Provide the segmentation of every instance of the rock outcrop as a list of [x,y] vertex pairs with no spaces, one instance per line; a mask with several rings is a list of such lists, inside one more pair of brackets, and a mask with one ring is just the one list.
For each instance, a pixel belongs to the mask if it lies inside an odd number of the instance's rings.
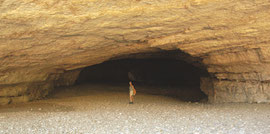
[[[0,104],[25,101],[42,98],[48,94],[55,86],[72,84],[78,73],[78,69],[100,63],[118,57],[139,53],[146,53],[170,50],[181,50],[193,57],[202,59],[202,64],[207,67],[211,77],[202,79],[202,90],[208,94],[210,102],[269,102],[270,98],[270,27],[270,1],[266,0],[174,0],[167,1],[147,0],[71,0],[64,1],[54,0],[0,0]],[[70,80],[64,78],[67,75]],[[73,73],[64,74],[70,71]]]

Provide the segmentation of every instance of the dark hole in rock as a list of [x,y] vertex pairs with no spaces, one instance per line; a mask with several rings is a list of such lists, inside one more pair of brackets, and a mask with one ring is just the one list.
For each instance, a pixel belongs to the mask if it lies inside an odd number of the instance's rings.
[[201,67],[196,67],[193,65],[184,61],[159,57],[160,58],[130,58],[113,60],[107,61],[103,63],[88,67],[84,68],[81,72],[75,84],[86,84],[121,85],[126,86],[127,91],[128,93],[128,82],[131,81],[134,83],[135,87],[139,93],[146,93],[158,95],[162,95],[175,97],[181,100],[186,101],[196,102],[197,101],[206,100],[207,96],[201,91],[200,86],[200,77],[203,76],[208,75],[207,71]]

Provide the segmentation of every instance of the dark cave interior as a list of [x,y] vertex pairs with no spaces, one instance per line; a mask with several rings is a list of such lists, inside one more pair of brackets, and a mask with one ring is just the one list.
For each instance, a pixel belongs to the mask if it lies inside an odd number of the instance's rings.
[[[200,77],[208,74],[206,70],[195,66],[187,62],[176,59],[160,58],[129,58],[112,60],[99,64],[87,67],[82,70],[76,82],[77,85],[82,84],[103,84],[124,85],[128,86],[128,82],[131,80],[139,92],[142,92],[160,95],[173,96],[185,101],[199,101],[208,97],[200,90]],[[140,87],[148,87],[148,90],[144,90]]]

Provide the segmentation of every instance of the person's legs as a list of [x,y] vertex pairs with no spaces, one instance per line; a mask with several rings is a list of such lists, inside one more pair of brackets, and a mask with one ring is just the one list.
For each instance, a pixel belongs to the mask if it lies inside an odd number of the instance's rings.
[[134,96],[130,95],[130,99],[129,104],[133,104],[133,97]]

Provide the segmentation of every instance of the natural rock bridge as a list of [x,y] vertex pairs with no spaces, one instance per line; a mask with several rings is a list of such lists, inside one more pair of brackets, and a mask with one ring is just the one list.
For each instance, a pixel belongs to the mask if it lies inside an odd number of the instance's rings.
[[[182,61],[194,66],[200,71],[193,77],[200,78],[200,88],[208,97],[209,102],[244,102],[257,103],[270,101],[270,8],[270,1],[266,0],[174,0],[167,1],[149,0],[107,0],[103,1],[95,0],[70,0],[66,1],[54,0],[45,1],[39,0],[0,0],[0,104],[16,103],[39,99],[46,96],[57,87],[73,85],[84,68],[108,61],[131,59],[152,59]],[[182,81],[176,75],[175,80]],[[178,69],[180,75],[182,68]],[[160,66],[156,64],[154,68]]]

